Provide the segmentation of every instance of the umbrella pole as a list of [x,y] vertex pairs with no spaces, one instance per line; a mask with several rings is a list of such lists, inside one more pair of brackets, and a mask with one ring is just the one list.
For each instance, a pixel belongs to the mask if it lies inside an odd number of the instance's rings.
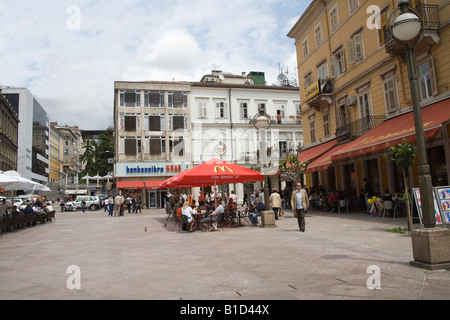
[[217,208],[217,195],[218,197],[217,188],[217,182],[215,181],[214,195],[215,199],[215,208]]

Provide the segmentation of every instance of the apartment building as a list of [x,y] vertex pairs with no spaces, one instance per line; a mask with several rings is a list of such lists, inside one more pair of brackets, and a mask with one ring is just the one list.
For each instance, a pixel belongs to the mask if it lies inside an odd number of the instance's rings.
[[[390,160],[383,158],[387,148],[400,142],[405,138],[414,143],[415,135],[411,98],[404,47],[396,43],[390,36],[387,26],[389,14],[397,7],[397,1],[375,0],[328,0],[324,1],[314,0],[287,35],[295,40],[301,85],[300,90],[305,149],[299,156],[301,161],[309,163],[305,176],[307,186],[324,186],[327,191],[341,190],[346,192],[349,198],[356,198],[363,187],[363,178],[368,177],[376,194],[381,195],[387,187],[392,192],[399,192],[404,188],[400,170]],[[449,99],[450,71],[446,66],[450,61],[449,46],[450,2],[442,0],[421,1],[416,0],[409,3],[423,19],[425,27],[425,37],[415,48],[420,87],[421,103],[428,159],[431,164],[433,185],[447,185],[450,166],[450,132]],[[416,165],[408,171],[411,187],[418,187],[418,174]]]
[[18,127],[19,121],[18,116],[16,112],[12,107],[5,97],[2,95],[2,91],[0,89],[0,170],[2,171],[17,170],[17,161],[18,139]]

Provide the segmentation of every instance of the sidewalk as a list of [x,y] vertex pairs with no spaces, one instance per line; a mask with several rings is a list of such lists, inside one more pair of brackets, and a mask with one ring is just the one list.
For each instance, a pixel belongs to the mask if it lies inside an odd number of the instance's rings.
[[[361,213],[338,214],[312,211],[306,216],[306,233],[299,232],[296,220],[291,211],[277,221],[277,228],[221,228],[216,232],[183,233],[172,231],[173,221],[164,227],[166,216],[163,210],[146,210],[141,214],[127,214],[123,217],[108,217],[104,211],[57,213],[55,222],[5,234],[0,241],[0,299],[35,299],[54,300],[58,299],[93,300],[103,299],[222,300],[287,300],[310,299],[318,300],[361,299],[402,299],[421,300],[450,298],[450,271],[430,271],[410,266],[412,251],[410,236],[387,232],[387,228],[406,227],[406,218],[380,218]],[[67,283],[72,274],[67,274],[68,266],[79,266],[81,290],[68,289]],[[372,290],[367,287],[368,280],[371,288],[379,284],[379,289]],[[377,269],[381,272],[377,280]]]

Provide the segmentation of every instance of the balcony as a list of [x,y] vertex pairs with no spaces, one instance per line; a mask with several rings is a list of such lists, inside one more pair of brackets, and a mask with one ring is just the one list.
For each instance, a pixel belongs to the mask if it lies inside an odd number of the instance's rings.
[[[440,42],[439,32],[440,24],[439,9],[438,11],[439,5],[424,4],[420,4],[414,9],[422,19],[424,23],[425,29],[424,39],[427,40],[432,44],[439,44]],[[385,47],[385,51],[391,54],[403,56],[405,51],[404,47],[393,39],[388,30],[384,30]]]
[[[288,118],[279,116],[271,116],[270,118],[271,120],[270,121],[271,125],[290,125],[297,126],[302,124],[301,120],[299,116],[289,116]],[[253,125],[255,123],[255,119],[251,119],[249,123]]]
[[311,108],[315,108],[320,111],[320,106],[322,102],[324,102],[329,105],[332,104],[333,98],[332,99],[333,89],[333,84],[331,78],[324,78],[326,79],[321,79],[314,83],[310,86],[305,89],[305,100],[307,105]]
[[356,139],[381,124],[386,118],[386,116],[370,116],[363,118],[341,127],[336,129],[336,136],[338,143],[342,143],[351,141]]

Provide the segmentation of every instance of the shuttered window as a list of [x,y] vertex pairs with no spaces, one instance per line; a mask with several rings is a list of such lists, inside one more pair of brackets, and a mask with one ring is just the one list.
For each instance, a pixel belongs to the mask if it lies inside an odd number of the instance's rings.
[[159,116],[150,116],[149,119],[149,130],[152,131],[161,131],[161,117]]
[[136,131],[136,116],[125,116],[125,131]]
[[125,155],[136,155],[137,151],[137,144],[136,139],[126,139],[125,142]]

